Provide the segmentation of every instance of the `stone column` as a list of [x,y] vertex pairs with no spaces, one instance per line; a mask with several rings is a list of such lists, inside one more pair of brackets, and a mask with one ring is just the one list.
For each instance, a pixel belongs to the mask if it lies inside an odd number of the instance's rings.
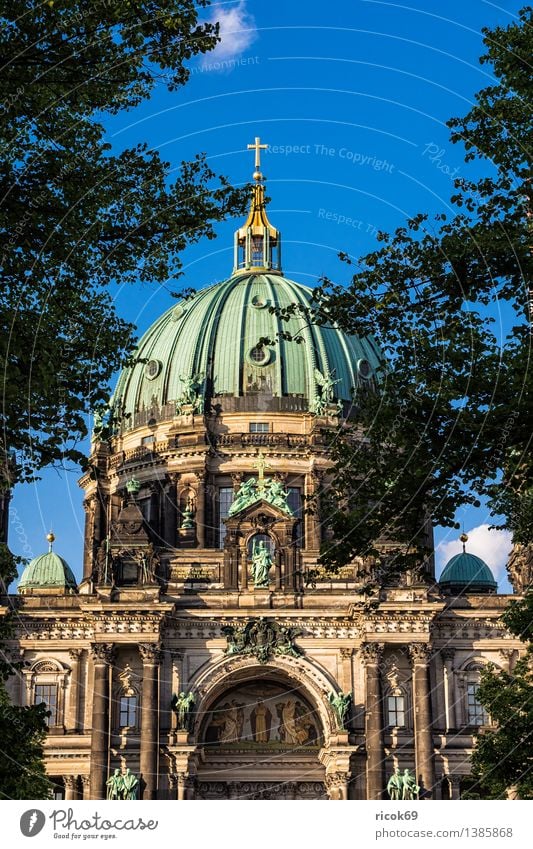
[[455,650],[451,648],[447,648],[442,650],[441,654],[443,666],[444,705],[445,713],[445,730],[447,734],[451,729],[456,728],[455,720],[454,699],[453,674],[453,661],[455,654]]
[[77,799],[78,795],[77,776],[70,775],[64,777],[65,797],[65,801],[71,801]]
[[460,800],[460,788],[461,776],[457,775],[448,775],[448,779],[451,787],[451,800]]
[[428,663],[430,655],[430,646],[426,643],[411,643],[409,649],[412,671],[414,718],[416,778],[426,795],[433,795],[435,781],[434,750],[431,720],[431,708],[428,669]]
[[82,799],[86,800],[90,799],[90,775],[81,775],[82,793]]
[[352,659],[354,652],[353,648],[341,648],[340,651],[341,660],[340,667],[340,672],[339,679],[340,677],[341,688],[344,693],[353,693],[354,684],[353,679]]
[[206,506],[205,487],[206,473],[204,471],[196,473],[197,482],[196,515],[196,531],[198,544],[199,548],[206,548],[206,542],[205,511]]
[[94,669],[94,677],[93,692],[90,770],[90,798],[94,800],[106,799],[106,783],[108,768],[109,725],[109,677],[110,665],[113,660],[113,645],[108,643],[92,643],[91,652]]
[[69,651],[69,656],[71,663],[71,669],[70,684],[68,708],[68,712],[66,720],[66,725],[67,731],[76,731],[79,726],[78,714],[79,710],[80,669],[81,660],[83,651],[80,647]]
[[383,643],[366,643],[361,646],[361,657],[366,669],[365,731],[367,755],[367,800],[378,800],[382,798],[384,790],[384,753],[382,707],[380,666],[384,647]]
[[158,691],[158,671],[161,655],[159,645],[151,643],[140,643],[139,649],[143,665],[142,700],[141,709],[141,731],[140,768],[143,790],[142,799],[156,799],[157,783],[159,732]]
[[[318,504],[314,501],[312,501],[314,512],[305,515],[305,549],[319,550],[321,541],[320,517],[318,511]],[[305,482],[305,496],[309,498],[316,495],[319,489],[322,478],[322,474],[312,471],[306,475]]]

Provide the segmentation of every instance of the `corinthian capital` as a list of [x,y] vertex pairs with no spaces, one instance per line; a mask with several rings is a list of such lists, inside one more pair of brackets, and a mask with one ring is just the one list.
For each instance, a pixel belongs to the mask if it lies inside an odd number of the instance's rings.
[[111,643],[92,643],[90,649],[93,662],[101,664],[111,664],[114,659],[114,645]]
[[423,664],[427,664],[431,655],[431,646],[427,643],[415,643],[417,642],[409,644],[408,649],[410,659],[412,666]]
[[139,643],[139,652],[144,664],[158,665],[161,661],[161,646],[156,643]]
[[370,642],[361,645],[360,650],[362,661],[364,665],[375,664],[380,664],[382,658],[384,647],[384,643]]

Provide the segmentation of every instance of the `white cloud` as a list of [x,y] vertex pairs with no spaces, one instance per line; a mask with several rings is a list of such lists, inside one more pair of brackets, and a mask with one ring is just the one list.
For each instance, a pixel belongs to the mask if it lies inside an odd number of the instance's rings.
[[[506,578],[506,565],[509,553],[512,547],[512,539],[510,531],[491,530],[489,524],[482,524],[466,532],[469,538],[465,549],[470,553],[478,556],[484,560],[491,569],[497,581],[500,582]],[[449,542],[442,542],[436,547],[437,574],[439,574],[450,558],[462,551],[462,544],[458,538]]]
[[238,58],[257,39],[257,30],[254,18],[248,11],[246,7],[246,0],[241,0],[237,4],[226,9],[225,4],[215,5],[209,20],[213,23],[218,22],[220,28],[219,35],[221,40],[213,50],[203,56],[202,63],[204,67],[226,60]]

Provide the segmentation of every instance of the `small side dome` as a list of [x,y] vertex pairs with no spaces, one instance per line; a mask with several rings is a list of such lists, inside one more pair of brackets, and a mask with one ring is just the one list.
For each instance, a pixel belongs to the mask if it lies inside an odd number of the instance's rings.
[[36,557],[25,567],[18,586],[18,592],[22,595],[33,595],[37,594],[48,595],[56,595],[71,594],[77,592],[77,584],[73,573],[67,562],[52,550],[52,544],[55,538],[51,532],[47,537],[49,544],[49,551]]
[[495,593],[497,589],[497,583],[490,568],[480,557],[464,551],[452,557],[445,566],[439,581],[440,588],[452,594],[462,594],[466,592],[474,594],[483,593]]

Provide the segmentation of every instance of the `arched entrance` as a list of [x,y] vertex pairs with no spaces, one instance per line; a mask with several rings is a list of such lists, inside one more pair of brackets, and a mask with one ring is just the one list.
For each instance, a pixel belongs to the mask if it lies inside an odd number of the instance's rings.
[[316,696],[301,681],[286,670],[272,664],[256,665],[247,663],[214,684],[197,714],[195,734],[198,749],[202,753],[196,777],[194,794],[196,798],[213,799],[326,799],[325,768],[318,757],[330,732],[329,723],[324,721],[324,706],[317,704]]

